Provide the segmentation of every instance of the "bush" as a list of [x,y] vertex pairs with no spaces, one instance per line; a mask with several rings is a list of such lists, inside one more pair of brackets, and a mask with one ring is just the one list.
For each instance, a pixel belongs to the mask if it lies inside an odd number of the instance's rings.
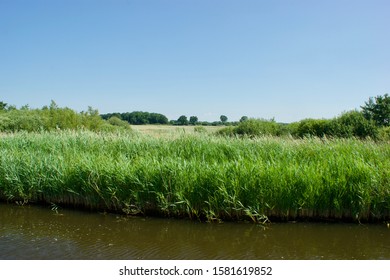
[[274,120],[254,119],[249,119],[246,121],[244,121],[239,124],[235,129],[236,134],[242,135],[255,136],[270,135],[279,136],[280,134],[280,125],[277,124]]
[[344,113],[340,116],[332,120],[331,124],[332,126],[332,134],[333,136],[346,138],[351,137],[365,138],[369,137],[375,139],[377,138],[378,134],[378,129],[375,124],[374,120],[367,120],[361,112],[357,111],[350,111]]
[[362,113],[358,111],[350,111],[330,120],[320,119],[306,119],[296,123],[290,124],[289,127],[292,135],[300,138],[308,136],[320,137],[320,138],[328,136],[344,138],[355,137],[363,139],[369,137],[375,140],[378,136],[378,129],[376,126],[374,121],[366,119]]
[[3,131],[10,132],[22,131],[22,130],[30,132],[43,130],[47,122],[47,118],[35,110],[13,110],[2,114],[0,129]]
[[10,132],[25,131],[29,132],[76,129],[83,129],[95,131],[113,131],[119,127],[123,128],[130,129],[128,123],[117,118],[113,118],[106,122],[99,115],[98,111],[90,107],[89,107],[87,112],[78,113],[72,109],[66,108],[59,108],[53,101],[49,107],[46,106],[41,109],[30,109],[26,106],[19,110],[15,109],[16,110],[1,111],[0,116],[0,131]]
[[229,126],[227,127],[225,127],[217,131],[216,134],[222,136],[234,136],[236,134],[235,131],[235,127]]
[[327,135],[331,135],[331,121],[323,119],[306,119],[296,123],[294,131],[291,133],[295,136],[299,137],[312,136],[321,137],[321,138]]
[[119,118],[115,116],[114,116],[110,118],[106,121],[111,125],[125,128],[130,128],[130,126],[128,122],[126,121],[124,121]]
[[248,120],[241,122],[235,127],[227,127],[218,131],[218,134],[228,136],[239,135],[252,137],[268,135],[276,136],[280,136],[282,133],[281,125],[277,124],[274,120],[254,119],[248,119]]

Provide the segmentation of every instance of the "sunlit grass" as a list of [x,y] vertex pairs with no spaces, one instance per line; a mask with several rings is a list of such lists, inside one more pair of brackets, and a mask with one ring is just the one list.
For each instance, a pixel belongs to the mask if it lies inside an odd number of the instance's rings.
[[201,134],[199,133],[208,134],[212,134],[222,129],[224,126],[193,126],[189,125],[185,126],[173,125],[153,125],[147,124],[149,125],[133,125],[132,128],[133,130],[142,134],[159,138],[164,137],[176,137],[181,134]]
[[3,200],[46,203],[121,212],[128,214],[151,214],[207,220],[236,220],[245,219],[259,222],[277,219],[288,220],[300,218],[321,219],[384,220],[389,218],[390,206],[390,144],[352,139],[297,139],[266,137],[252,139],[244,138],[224,138],[201,133],[195,134],[177,133],[175,137],[152,137],[140,134],[76,132],[56,132],[4,134],[0,136],[0,195]]

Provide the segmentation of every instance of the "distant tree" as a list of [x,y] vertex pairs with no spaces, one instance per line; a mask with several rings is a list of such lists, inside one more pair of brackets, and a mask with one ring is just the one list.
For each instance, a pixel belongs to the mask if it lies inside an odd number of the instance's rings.
[[168,118],[164,115],[157,113],[150,113],[148,119],[149,123],[152,124],[167,124],[168,122]]
[[130,113],[129,112],[123,113],[116,113],[102,114],[101,117],[106,120],[110,119],[112,117],[116,117],[131,124],[137,125],[148,124],[166,124],[169,122],[167,117],[164,115],[157,113],[152,113],[139,111],[135,111]]
[[186,116],[184,115],[183,115],[179,117],[177,121],[177,124],[180,125],[188,125],[188,120]]
[[59,108],[55,101],[53,100],[51,100],[51,103],[49,108],[51,109],[49,110],[55,110]]
[[223,115],[221,115],[220,118],[221,122],[224,124],[227,122],[228,118],[227,116]]
[[16,106],[14,105],[9,105],[5,108],[9,111],[17,110]]
[[7,107],[7,103],[5,103],[1,101],[0,102],[0,110],[5,110]]
[[198,121],[198,117],[196,116],[190,116],[189,123],[193,125],[195,125]]
[[242,116],[240,120],[240,122],[243,122],[248,120],[248,117],[246,116]]
[[137,124],[135,125],[147,124],[149,123],[148,118],[149,113],[140,111],[135,111],[126,115],[128,119],[127,119],[130,124]]
[[368,101],[369,102],[365,102],[365,106],[361,106],[364,117],[369,120],[374,120],[377,125],[380,126],[390,126],[390,97],[387,93],[383,96],[378,96],[373,99],[371,96]]

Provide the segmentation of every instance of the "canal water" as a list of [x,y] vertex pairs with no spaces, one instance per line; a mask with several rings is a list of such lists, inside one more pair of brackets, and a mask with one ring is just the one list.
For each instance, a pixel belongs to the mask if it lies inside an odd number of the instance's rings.
[[79,260],[140,259],[144,260],[157,259],[167,260],[172,259],[199,260],[228,259],[311,260],[315,259],[334,260],[351,260],[358,259],[371,260],[390,259],[390,230],[386,224],[362,224],[290,223],[277,223],[264,226],[245,223],[232,223],[212,224],[184,220],[130,217],[111,214],[95,213],[61,209],[54,211],[49,207],[23,206],[0,204],[0,259],[49,260]]

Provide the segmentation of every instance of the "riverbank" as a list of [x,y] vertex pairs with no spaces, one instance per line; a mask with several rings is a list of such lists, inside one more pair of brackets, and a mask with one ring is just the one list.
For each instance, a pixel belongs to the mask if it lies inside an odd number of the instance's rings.
[[26,133],[6,134],[0,135],[0,198],[5,201],[24,203],[46,203],[54,205],[122,213],[132,215],[152,215],[216,221],[223,220],[250,220],[254,222],[299,220],[372,221],[385,221],[390,219],[390,144],[348,139],[321,140],[316,138],[299,140],[268,137],[249,139],[223,138],[204,134],[194,135],[181,134],[173,138],[156,138],[134,134],[78,132]]

